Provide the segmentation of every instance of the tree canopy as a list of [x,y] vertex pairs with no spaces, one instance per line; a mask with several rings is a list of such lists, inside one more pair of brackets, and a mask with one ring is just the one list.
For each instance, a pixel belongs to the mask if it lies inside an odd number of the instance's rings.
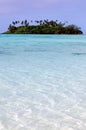
[[48,20],[38,20],[32,21],[32,20],[29,22],[26,20],[19,22],[21,21],[14,21],[9,25],[8,30],[8,31],[4,33],[8,34],[83,34],[83,33],[80,28],[75,25],[71,24],[73,25],[69,25],[67,24],[66,26],[66,23],[58,22],[58,20],[50,20],[46,19]]

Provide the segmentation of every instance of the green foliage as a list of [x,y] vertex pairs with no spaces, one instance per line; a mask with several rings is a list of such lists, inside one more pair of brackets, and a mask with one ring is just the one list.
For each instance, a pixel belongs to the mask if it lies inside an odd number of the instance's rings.
[[[35,25],[29,25],[29,22],[26,20],[20,22],[18,21],[13,21],[12,24],[10,24],[7,32],[6,33],[21,34],[83,34],[83,33],[80,28],[75,25],[67,25],[66,27],[65,23],[59,22],[56,20],[57,21],[50,20],[50,22],[47,18],[47,20],[39,20],[41,21],[35,20]],[[31,19],[31,23],[33,22]]]
[[15,33],[15,32],[17,29],[18,28],[10,24],[8,30],[8,32]]

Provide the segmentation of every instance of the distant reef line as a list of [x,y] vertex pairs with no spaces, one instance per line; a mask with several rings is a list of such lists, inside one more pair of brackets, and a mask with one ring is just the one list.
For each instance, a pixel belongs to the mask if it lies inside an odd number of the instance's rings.
[[2,34],[83,34],[83,33],[81,29],[81,28],[73,24],[69,25],[71,24],[68,24],[68,22],[63,23],[58,21],[59,20],[51,20],[45,19],[47,20],[38,20],[32,21],[34,20],[29,21],[25,20],[21,21],[13,21],[9,26],[7,31]]

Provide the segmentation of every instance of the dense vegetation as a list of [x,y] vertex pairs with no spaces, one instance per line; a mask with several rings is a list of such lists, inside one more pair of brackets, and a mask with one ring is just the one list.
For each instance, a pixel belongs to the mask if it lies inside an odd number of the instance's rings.
[[[35,21],[35,22],[31,20],[29,23],[27,20],[25,20],[21,22],[17,21],[13,21],[12,24],[10,24],[7,32],[4,33],[9,34],[83,34],[83,33],[80,28],[75,25],[69,25],[67,24],[66,26],[66,23],[58,22],[57,20],[55,21],[52,20],[48,21],[50,20],[45,20]],[[34,22],[34,26],[33,24]]]

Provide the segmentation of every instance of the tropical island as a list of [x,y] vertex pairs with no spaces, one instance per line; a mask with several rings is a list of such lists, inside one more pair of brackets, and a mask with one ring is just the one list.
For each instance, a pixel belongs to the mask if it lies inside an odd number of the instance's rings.
[[9,25],[8,30],[3,34],[83,34],[82,30],[80,30],[82,29],[73,24],[70,25],[66,23],[58,22],[58,20],[50,20],[46,19],[48,20],[41,20],[37,21],[39,20],[32,21],[32,20],[29,22],[26,20],[19,22],[21,21],[13,21],[12,24]]

